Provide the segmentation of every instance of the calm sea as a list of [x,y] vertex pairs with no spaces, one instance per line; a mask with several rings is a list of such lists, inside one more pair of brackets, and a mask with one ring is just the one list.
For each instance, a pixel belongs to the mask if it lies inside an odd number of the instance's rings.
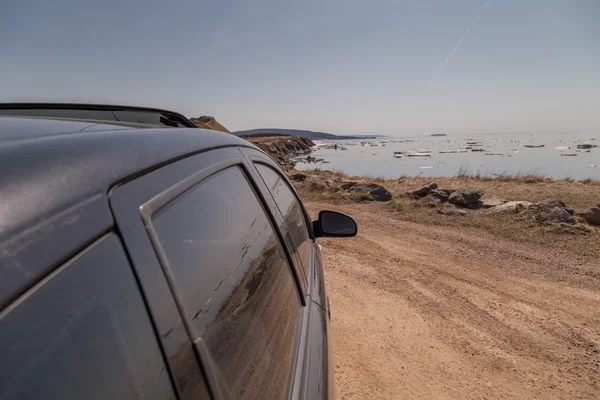
[[[503,134],[452,135],[437,137],[430,136],[392,137],[373,140],[317,141],[318,146],[311,156],[324,159],[325,163],[298,163],[297,170],[317,168],[338,171],[353,175],[395,178],[402,175],[417,176],[455,176],[459,170],[493,176],[499,174],[518,174],[535,173],[558,179],[568,177],[579,179],[593,178],[600,179],[600,147],[589,149],[578,149],[577,145],[583,144],[600,145],[600,133],[522,134],[507,133]],[[411,157],[406,154],[412,152],[430,152],[428,157]],[[394,152],[403,152],[400,158],[394,158]],[[328,148],[337,143],[338,149]]]

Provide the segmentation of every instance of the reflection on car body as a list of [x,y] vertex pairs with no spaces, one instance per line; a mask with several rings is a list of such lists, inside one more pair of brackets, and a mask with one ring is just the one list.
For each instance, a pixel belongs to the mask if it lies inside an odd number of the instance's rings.
[[[335,230],[344,225],[343,237],[357,233],[352,218],[343,215],[311,221],[287,178],[269,157],[248,142],[230,135],[193,128],[149,129],[113,120],[108,124],[62,120],[66,116],[85,116],[89,107],[83,105],[72,112],[62,104],[59,117],[50,105],[42,107],[44,119],[35,118],[39,104],[18,116],[0,117],[0,165],[4,179],[0,195],[6,202],[0,210],[0,249],[5,249],[0,264],[0,399],[36,398],[263,399],[327,399],[333,397],[333,364],[329,343],[329,307],[326,299],[320,253],[315,241],[319,235],[336,236]],[[117,115],[146,115],[149,121],[167,117],[181,126],[189,126],[185,117],[165,110],[116,108]],[[91,109],[91,116],[113,115],[109,106]],[[43,201],[31,193],[43,194]]]

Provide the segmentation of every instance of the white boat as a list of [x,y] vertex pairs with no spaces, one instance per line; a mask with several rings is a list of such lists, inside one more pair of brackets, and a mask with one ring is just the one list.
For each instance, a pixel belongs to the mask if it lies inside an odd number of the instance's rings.
[[405,156],[409,157],[430,157],[431,155],[431,153],[417,152],[413,152],[405,154],[407,155]]
[[469,151],[465,149],[460,149],[458,150],[440,150],[439,153],[442,154],[451,154],[466,153]]

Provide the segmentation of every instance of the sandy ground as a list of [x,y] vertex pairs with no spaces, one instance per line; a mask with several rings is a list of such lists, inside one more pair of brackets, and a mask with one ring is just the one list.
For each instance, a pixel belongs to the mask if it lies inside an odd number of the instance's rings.
[[376,204],[337,206],[307,202],[307,206],[312,214],[321,209],[336,209],[353,215],[359,223],[359,237],[348,239],[319,239],[323,249],[327,287],[332,309],[332,328],[338,399],[600,399],[600,260],[499,238],[474,228],[441,228],[396,220],[378,210]]

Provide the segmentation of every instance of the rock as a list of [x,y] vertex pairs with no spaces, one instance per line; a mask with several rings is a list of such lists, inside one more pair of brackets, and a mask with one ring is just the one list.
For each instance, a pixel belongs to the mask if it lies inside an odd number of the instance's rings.
[[566,207],[565,203],[559,200],[545,200],[545,201],[537,203],[535,203],[529,206],[528,209],[533,211],[548,212],[556,208],[560,208],[565,209]]
[[486,211],[490,213],[517,213],[529,207],[533,203],[526,201],[510,201],[490,208]]
[[425,197],[430,197],[438,201],[443,203],[448,202],[449,195],[445,190],[439,189],[432,189],[434,190],[430,190],[429,194]]
[[487,209],[490,208],[499,206],[508,202],[507,200],[500,199],[494,198],[490,198],[492,199],[481,199],[481,201],[482,207]]
[[353,186],[357,184],[359,182],[353,181],[342,181],[341,183],[340,181],[340,186],[343,190],[347,190],[351,188]]
[[480,200],[479,200],[475,203],[471,204],[466,207],[470,209],[476,210],[484,208],[483,202]]
[[430,191],[438,188],[438,185],[435,183],[428,183],[415,189],[406,192],[410,197],[415,198],[420,198],[426,196]]
[[441,200],[436,197],[431,195],[431,192],[430,194],[422,198],[421,201],[422,202],[427,206],[430,207],[437,207],[441,202]]
[[588,224],[593,225],[600,225],[600,205],[592,207],[584,213],[582,215],[583,218]]
[[477,204],[480,199],[483,195],[483,190],[467,189],[459,189],[449,195],[448,201],[453,204],[466,207]]
[[576,222],[572,215],[567,211],[565,203],[559,200],[548,200],[538,203],[531,204],[525,211],[527,213],[533,213],[540,214],[545,216],[552,221],[561,222],[572,223],[576,223]]
[[[287,171],[293,168],[297,161],[307,161],[305,160],[296,160],[294,157],[304,154],[310,153],[311,149],[315,144],[309,138],[303,137],[285,136],[287,137],[276,137],[266,141],[257,138],[247,137],[246,139],[254,144],[273,157],[280,165],[283,169]],[[309,156],[311,160],[315,160],[314,157]]]
[[296,181],[301,182],[305,181],[308,177],[306,174],[300,173],[294,173],[290,175],[290,179],[293,181]]
[[466,210],[453,207],[441,207],[437,209],[437,212],[444,215],[448,215],[452,216],[457,215],[467,215],[469,212]]
[[437,189],[440,191],[444,193],[449,196],[450,195],[453,193],[457,191],[457,189]]
[[550,217],[553,220],[561,222],[574,223],[576,222],[571,214],[570,214],[563,208],[558,208],[558,207],[551,210],[547,213]]
[[392,199],[392,196],[388,190],[384,187],[378,184],[372,183],[355,183],[346,190],[352,192],[364,194],[367,194],[372,197],[373,200],[378,201],[388,201]]

